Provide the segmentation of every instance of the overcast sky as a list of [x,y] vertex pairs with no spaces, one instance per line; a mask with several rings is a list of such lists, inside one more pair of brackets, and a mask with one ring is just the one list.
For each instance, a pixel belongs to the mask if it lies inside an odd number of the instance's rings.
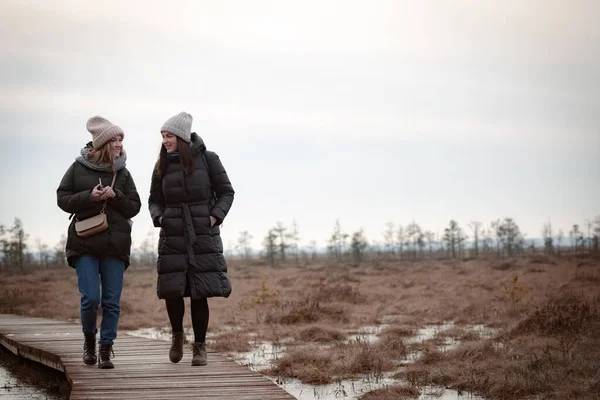
[[209,148],[219,154],[236,191],[235,201],[221,233],[226,247],[233,247],[241,230],[249,230],[258,249],[269,228],[279,221],[289,226],[296,219],[303,244],[325,245],[337,217],[347,233],[363,228],[371,242],[380,241],[387,221],[405,225],[414,220],[424,228],[440,234],[452,217],[465,227],[472,219],[488,224],[496,218],[513,217],[528,237],[539,237],[542,225],[549,220],[567,233],[573,225],[600,214],[600,2],[593,0],[519,0],[341,1],[319,0],[285,1],[53,1],[3,0],[0,5],[0,136],[2,196],[0,202],[0,224],[11,225],[15,217],[21,218],[33,246],[37,237],[53,247],[68,227],[68,215],[56,206],[56,189],[64,173],[91,136],[84,127],[89,116],[101,115],[124,128],[128,164],[143,201],[142,211],[134,220],[134,243],[139,244],[152,228],[147,206],[151,172],[161,143],[159,129],[166,119],[183,110],[194,115],[193,127]]

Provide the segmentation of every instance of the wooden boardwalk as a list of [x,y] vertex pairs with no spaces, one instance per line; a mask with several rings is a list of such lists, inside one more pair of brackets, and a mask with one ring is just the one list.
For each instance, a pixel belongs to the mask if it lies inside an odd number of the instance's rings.
[[169,342],[132,336],[120,333],[113,346],[115,354],[115,369],[105,371],[82,363],[83,334],[79,325],[46,319],[0,314],[0,344],[14,353],[64,372],[72,388],[70,399],[74,400],[87,399],[179,399],[183,398],[206,399],[245,399],[249,400],[294,399],[294,397],[265,377],[238,364],[217,353],[208,351],[208,366],[191,367],[191,351],[187,346],[182,360],[177,364],[171,363],[168,358]]

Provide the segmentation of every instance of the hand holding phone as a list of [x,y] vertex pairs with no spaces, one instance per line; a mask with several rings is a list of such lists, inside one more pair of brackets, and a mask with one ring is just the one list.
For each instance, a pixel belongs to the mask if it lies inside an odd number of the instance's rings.
[[92,201],[100,201],[103,193],[103,188],[101,185],[101,183],[98,184],[98,185],[93,188],[90,196]]

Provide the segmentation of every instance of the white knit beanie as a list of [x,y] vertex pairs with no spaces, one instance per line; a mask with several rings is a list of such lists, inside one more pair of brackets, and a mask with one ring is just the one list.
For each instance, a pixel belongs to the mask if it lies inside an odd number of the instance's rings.
[[165,122],[161,128],[161,132],[168,132],[175,135],[179,137],[186,142],[190,144],[191,138],[191,128],[193,117],[188,113],[184,112],[180,112],[180,113],[170,118]]
[[124,133],[122,129],[118,126],[113,124],[106,119],[100,116],[95,116],[90,118],[87,122],[86,127],[88,131],[92,134],[93,142],[93,148],[98,149],[118,135],[124,137]]

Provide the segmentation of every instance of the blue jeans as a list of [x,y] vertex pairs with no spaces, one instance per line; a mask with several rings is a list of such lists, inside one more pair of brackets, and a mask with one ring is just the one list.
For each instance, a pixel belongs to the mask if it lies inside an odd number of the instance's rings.
[[[115,258],[107,257],[100,258],[89,255],[82,255],[77,260],[75,264],[78,280],[78,287],[81,294],[81,314],[82,330],[84,334],[97,334],[97,314],[99,303],[102,307],[102,317],[99,343],[104,344],[112,344],[117,335],[118,322],[120,314],[120,300],[122,291],[125,266],[124,262]],[[102,294],[100,294],[100,281],[102,286]]]

